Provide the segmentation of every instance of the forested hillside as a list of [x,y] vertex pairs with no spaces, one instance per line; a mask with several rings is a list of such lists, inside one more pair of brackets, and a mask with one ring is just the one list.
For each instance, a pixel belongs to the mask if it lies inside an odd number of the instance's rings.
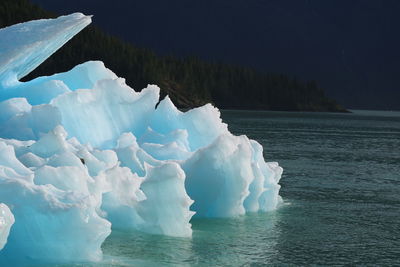
[[[184,58],[159,56],[147,49],[136,47],[108,34],[93,26],[89,26],[58,51],[25,79],[29,79],[42,75],[47,75],[68,70],[74,66],[89,60],[102,60],[106,66],[115,72],[118,76],[126,78],[128,84],[138,91],[149,83],[160,85],[163,94],[169,94],[172,100],[180,107],[194,107],[210,102],[220,108],[316,111],[345,111],[335,101],[326,97],[323,90],[313,81],[304,82],[285,75],[260,72],[250,68],[208,62],[195,58]],[[1,0],[0,5],[0,28],[17,23],[34,19],[56,17],[57,15],[42,9],[26,0]]]

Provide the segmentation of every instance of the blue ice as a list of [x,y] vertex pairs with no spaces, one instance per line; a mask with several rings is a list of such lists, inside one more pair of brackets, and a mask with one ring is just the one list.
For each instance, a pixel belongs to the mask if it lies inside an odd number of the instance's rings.
[[101,245],[113,229],[122,228],[157,234],[191,238],[192,232],[190,221],[192,217],[227,217],[243,215],[247,212],[268,211],[275,209],[280,204],[279,185],[282,169],[278,164],[264,162],[262,145],[244,136],[236,136],[230,133],[227,126],[221,119],[219,110],[210,104],[184,112],[177,109],[168,97],[160,101],[160,88],[150,84],[140,92],[136,92],[99,61],[86,62],[67,72],[23,82],[18,81],[28,74],[71,38],[91,22],[91,17],[76,13],[55,19],[37,20],[11,26],[0,30],[0,204],[0,264],[10,264],[36,261],[41,262],[98,261],[102,258]]

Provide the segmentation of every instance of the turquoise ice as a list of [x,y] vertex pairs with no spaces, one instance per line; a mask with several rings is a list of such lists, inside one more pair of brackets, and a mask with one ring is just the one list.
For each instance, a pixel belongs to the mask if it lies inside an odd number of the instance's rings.
[[102,259],[101,245],[113,229],[128,229],[150,233],[190,238],[192,233],[190,221],[192,216],[207,217],[227,217],[243,215],[247,212],[270,211],[280,204],[279,185],[282,169],[278,164],[265,162],[262,145],[244,136],[235,136],[230,133],[226,124],[222,122],[219,110],[210,104],[184,112],[177,109],[168,97],[160,101],[160,88],[150,84],[140,92],[136,92],[99,61],[86,62],[67,72],[23,82],[19,81],[92,21],[91,17],[78,13],[53,19],[32,21],[0,29],[0,204],[0,241],[5,246],[0,252],[0,263],[97,261]]

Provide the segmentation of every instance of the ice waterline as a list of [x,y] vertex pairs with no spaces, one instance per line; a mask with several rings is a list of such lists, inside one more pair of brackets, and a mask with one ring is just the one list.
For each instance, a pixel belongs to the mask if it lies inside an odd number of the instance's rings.
[[220,118],[220,112],[210,104],[184,112],[179,111],[167,97],[159,102],[159,87],[151,85],[137,93],[99,61],[86,62],[67,72],[39,78],[23,83],[19,81],[92,21],[80,12],[55,19],[32,21],[0,29],[0,204],[0,256],[0,263],[9,264],[32,262],[98,261],[102,259],[101,245],[113,229],[132,229],[149,233],[190,238],[192,231],[190,221],[191,217],[226,217],[242,215],[249,212],[274,210],[280,202],[279,185],[282,169],[277,163],[264,162],[262,145],[244,136],[233,136]]

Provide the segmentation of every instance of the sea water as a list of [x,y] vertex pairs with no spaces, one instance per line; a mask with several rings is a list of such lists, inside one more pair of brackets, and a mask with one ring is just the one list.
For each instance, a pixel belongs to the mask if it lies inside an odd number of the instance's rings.
[[[193,238],[176,238],[132,232],[113,231],[103,245],[104,262],[92,266],[187,266],[194,265],[207,266],[216,265],[235,266],[252,264],[257,265],[391,265],[400,264],[400,112],[354,111],[348,114],[239,111],[222,111],[222,117],[234,134],[245,134],[264,145],[266,161],[277,160],[284,169],[281,193],[284,203],[278,210],[268,213],[257,213],[229,219],[193,219]],[[73,266],[88,266],[84,263]]]

